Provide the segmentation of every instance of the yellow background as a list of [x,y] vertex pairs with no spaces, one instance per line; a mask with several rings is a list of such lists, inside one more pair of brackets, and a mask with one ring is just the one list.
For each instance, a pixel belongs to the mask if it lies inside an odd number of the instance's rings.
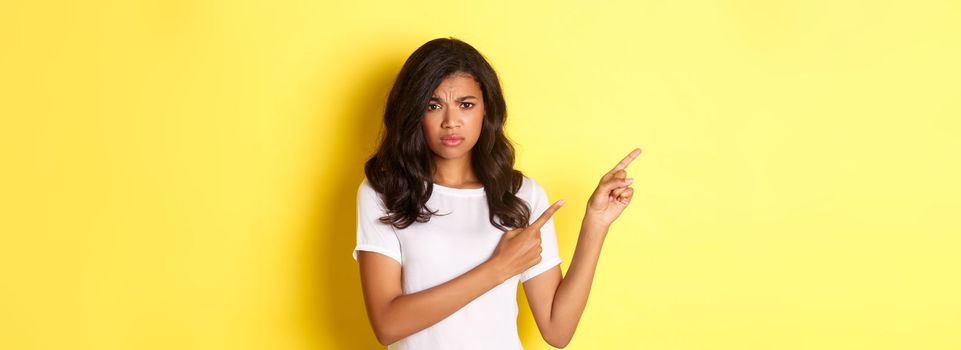
[[[377,349],[364,309],[356,263],[349,257],[355,240],[355,197],[364,162],[375,146],[386,92],[407,56],[430,38],[453,36],[473,45],[489,58],[502,80],[509,108],[508,133],[518,147],[517,167],[543,184],[551,198],[569,200],[556,217],[565,271],[572,256],[583,207],[599,176],[636,146],[644,152],[627,170],[637,179],[635,200],[610,230],[588,305],[569,349],[961,349],[961,331],[959,139],[961,108],[961,1],[592,1],[581,3],[291,1],[16,1],[0,4],[0,199],[0,349]],[[520,289],[520,333],[527,349],[549,349],[539,336]]]

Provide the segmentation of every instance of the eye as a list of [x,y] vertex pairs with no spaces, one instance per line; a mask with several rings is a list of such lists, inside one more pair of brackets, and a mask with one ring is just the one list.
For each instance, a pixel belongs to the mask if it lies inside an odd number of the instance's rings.
[[468,102],[464,102],[463,101],[462,106],[465,105],[469,105],[468,107],[464,107],[468,109],[473,107],[474,105],[474,103]]
[[438,104],[433,104],[433,103],[428,105],[428,111],[435,110],[433,107],[435,107],[435,106],[439,108],[440,108],[440,105]]

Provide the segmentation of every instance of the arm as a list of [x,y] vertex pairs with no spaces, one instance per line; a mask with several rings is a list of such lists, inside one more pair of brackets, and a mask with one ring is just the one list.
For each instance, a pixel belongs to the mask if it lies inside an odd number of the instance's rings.
[[439,322],[481,295],[506,280],[489,260],[469,271],[447,282],[419,292],[405,295],[402,290],[400,264],[387,256],[367,251],[359,251],[358,255],[361,273],[361,279],[367,313],[373,327],[376,337],[381,344],[388,345]]
[[378,340],[381,344],[388,345],[441,321],[481,295],[499,285],[508,279],[539,263],[541,250],[539,230],[560,207],[564,201],[559,201],[550,207],[530,226],[511,230],[503,234],[491,257],[473,269],[443,284],[411,294],[403,294],[401,276],[402,270],[399,262],[385,255],[364,251],[358,252],[362,284],[367,312]]
[[627,186],[633,182],[627,179],[624,169],[630,162],[640,154],[640,149],[635,149],[613,169],[602,177],[598,187],[592,195],[581,226],[576,248],[566,277],[562,276],[560,266],[524,282],[524,289],[536,323],[545,341],[556,348],[562,348],[568,345],[574,334],[579,320],[585,309],[604,240],[611,224],[629,204],[634,190]]
[[567,275],[562,278],[560,266],[528,280],[523,285],[535,319],[545,341],[552,346],[562,348],[569,344],[586,306],[607,228],[583,221],[579,238]]

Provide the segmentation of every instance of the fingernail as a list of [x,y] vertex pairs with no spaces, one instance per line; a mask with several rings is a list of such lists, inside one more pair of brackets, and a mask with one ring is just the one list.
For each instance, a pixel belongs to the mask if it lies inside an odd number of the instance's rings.
[[566,201],[567,200],[562,200],[564,199],[558,201],[558,205],[563,205]]
[[633,183],[634,179],[632,178],[627,178],[626,180],[625,178],[625,183],[629,184]]

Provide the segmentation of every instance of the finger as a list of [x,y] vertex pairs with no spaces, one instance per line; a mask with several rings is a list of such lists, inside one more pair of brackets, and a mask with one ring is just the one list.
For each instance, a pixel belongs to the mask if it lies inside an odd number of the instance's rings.
[[613,180],[622,180],[626,178],[627,174],[626,170],[623,170],[623,169],[618,171],[611,173],[610,172],[604,175],[600,180],[600,184],[604,184],[606,182]]
[[622,196],[630,187],[621,187],[613,190],[611,195],[615,198],[618,198]]
[[631,203],[631,198],[634,198],[634,190],[635,189],[631,188],[619,197],[618,196],[615,200],[624,205],[632,204]]
[[517,228],[504,232],[508,239],[517,235],[524,230],[522,229],[524,228]]
[[640,155],[642,149],[636,148],[617,164],[612,170],[608,172],[608,175],[612,174],[618,171],[626,168],[636,157]]
[[529,230],[539,230],[551,217],[565,202],[565,200],[560,200],[556,202],[542,213],[541,216],[528,227]]
[[621,188],[625,187],[633,183],[634,179],[632,178],[627,178],[625,179],[611,179],[604,182],[600,185],[598,187],[602,193],[610,194],[611,191]]

